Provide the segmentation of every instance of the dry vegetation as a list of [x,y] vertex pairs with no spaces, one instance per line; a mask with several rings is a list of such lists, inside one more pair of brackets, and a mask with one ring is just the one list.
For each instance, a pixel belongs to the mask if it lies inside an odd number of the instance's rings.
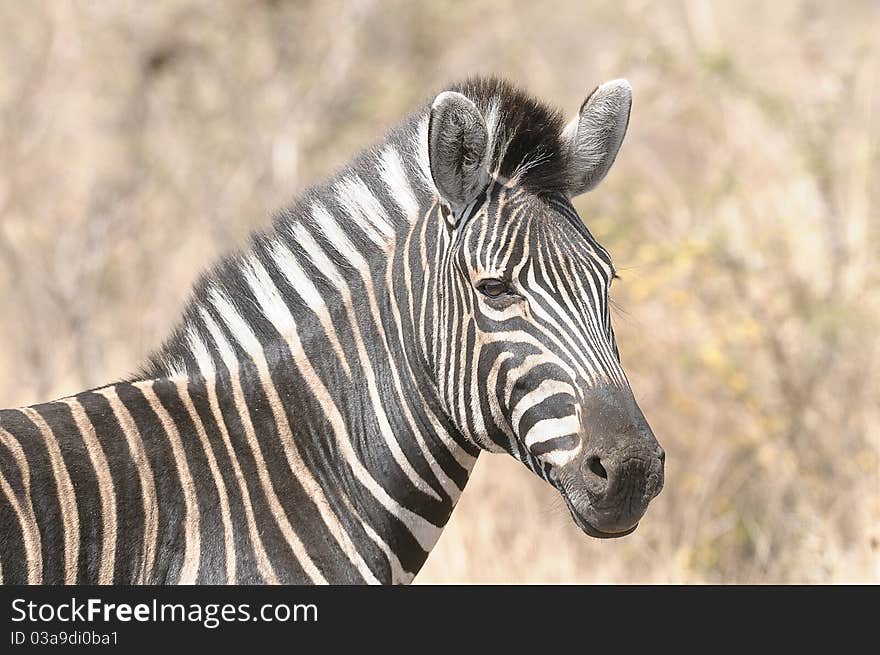
[[624,278],[614,288],[620,349],[637,396],[668,454],[667,486],[634,536],[608,543],[587,539],[575,529],[552,493],[512,460],[485,456],[419,582],[877,582],[880,578],[880,292],[880,128],[880,10],[875,2],[656,2],[643,1],[530,3],[292,2],[0,2],[0,356],[0,407],[27,404],[109,381],[133,369],[170,328],[198,271],[266,219],[268,213],[339,164],[446,81],[475,72],[502,73],[572,112],[596,82],[625,75],[636,89],[631,130],[614,170],[599,190],[578,203],[591,230],[613,253]]

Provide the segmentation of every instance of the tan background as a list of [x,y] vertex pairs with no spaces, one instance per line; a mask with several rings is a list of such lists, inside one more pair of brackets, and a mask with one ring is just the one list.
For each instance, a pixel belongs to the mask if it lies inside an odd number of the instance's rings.
[[0,2],[0,353],[0,407],[34,403],[109,381],[132,370],[170,329],[198,272],[304,187],[328,173],[447,81],[475,72],[502,73],[572,114],[595,83],[625,75],[636,91],[630,131],[614,169],[600,189],[577,202],[584,219],[614,256],[623,277],[615,286],[616,323],[623,360],[645,413],[668,453],[667,484],[635,535],[604,543],[586,538],[572,525],[561,502],[518,464],[501,456],[483,456],[459,507],[419,580],[423,582],[880,582],[880,367],[878,357],[880,257],[880,5],[873,1],[826,2],[470,2],[71,2]]

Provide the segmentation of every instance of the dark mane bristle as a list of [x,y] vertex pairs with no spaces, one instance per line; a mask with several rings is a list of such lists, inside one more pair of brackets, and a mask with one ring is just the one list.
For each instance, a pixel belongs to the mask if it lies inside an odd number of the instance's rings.
[[566,166],[565,155],[560,138],[565,123],[561,113],[503,79],[491,77],[474,77],[450,86],[449,90],[459,92],[473,100],[488,121],[492,121],[493,108],[497,112],[493,137],[494,157],[490,168],[509,178],[520,173],[520,183],[531,192],[542,194],[560,192],[566,190]]

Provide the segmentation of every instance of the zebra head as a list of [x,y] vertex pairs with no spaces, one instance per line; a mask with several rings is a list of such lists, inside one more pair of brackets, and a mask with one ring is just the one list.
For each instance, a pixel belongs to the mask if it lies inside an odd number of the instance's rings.
[[438,193],[438,269],[433,279],[436,300],[434,343],[425,350],[446,409],[464,435],[485,450],[509,452],[558,489],[578,526],[589,535],[602,538],[629,535],[663,485],[664,453],[636,402],[620,362],[609,313],[609,288],[616,273],[608,252],[594,239],[571,204],[571,198],[596,187],[613,163],[628,125],[632,87],[619,79],[598,87],[584,102],[577,117],[564,127],[558,115],[511,89],[494,99],[478,89],[441,92],[431,107],[427,138],[430,172]]

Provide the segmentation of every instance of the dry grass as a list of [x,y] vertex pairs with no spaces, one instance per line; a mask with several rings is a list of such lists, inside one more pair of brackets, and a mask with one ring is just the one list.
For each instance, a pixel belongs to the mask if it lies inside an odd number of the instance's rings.
[[624,272],[614,291],[621,353],[642,407],[668,453],[668,484],[633,537],[607,543],[587,539],[576,530],[552,493],[511,460],[485,456],[419,582],[877,582],[880,578],[880,352],[880,263],[880,175],[880,10],[871,0],[836,3],[695,2],[519,3],[394,2],[374,2],[210,2],[0,3],[0,23],[8,27],[0,44],[0,389],[0,406],[13,406],[55,397],[110,380],[134,368],[170,328],[196,273],[299,190],[327,173],[447,80],[478,71],[504,74],[573,112],[595,82],[625,75],[636,89],[629,135],[614,170],[599,191],[579,201],[581,214]]

